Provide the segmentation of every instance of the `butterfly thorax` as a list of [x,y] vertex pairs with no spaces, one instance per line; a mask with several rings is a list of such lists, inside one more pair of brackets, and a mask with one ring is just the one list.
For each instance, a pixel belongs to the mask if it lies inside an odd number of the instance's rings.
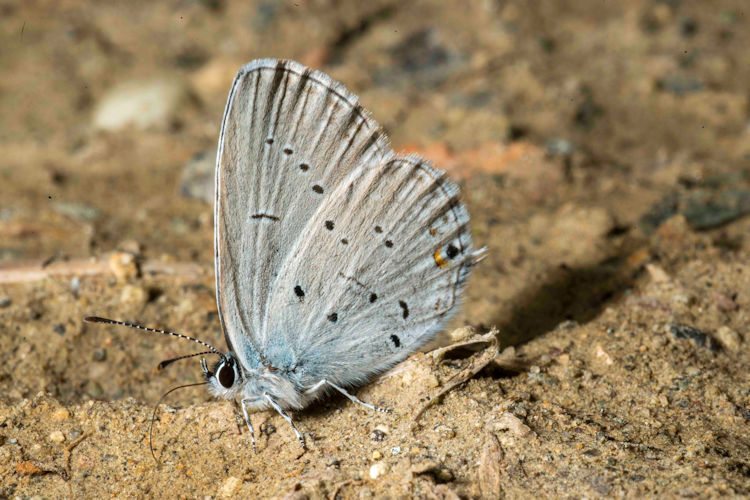
[[245,401],[246,408],[256,410],[265,410],[271,407],[268,397],[285,409],[299,409],[305,406],[309,399],[290,378],[287,371],[260,364],[249,368],[241,366],[234,353],[230,352],[221,358],[212,371],[205,372],[209,390],[214,396],[226,399],[239,399]]

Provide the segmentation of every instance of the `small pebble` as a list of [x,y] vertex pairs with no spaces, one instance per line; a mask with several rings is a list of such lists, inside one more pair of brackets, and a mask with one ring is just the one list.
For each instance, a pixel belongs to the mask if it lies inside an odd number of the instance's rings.
[[382,454],[378,451],[377,450],[372,453],[372,459],[375,460],[379,460],[382,458]]
[[239,478],[233,476],[229,476],[224,482],[220,488],[218,492],[218,496],[224,498],[235,496],[242,485],[243,481]]
[[374,441],[379,442],[381,442],[386,439],[387,436],[386,433],[378,429],[374,429],[370,434],[370,438]]
[[140,307],[146,304],[148,300],[148,292],[143,287],[135,285],[124,285],[120,293],[120,299],[123,304],[127,304],[131,307]]
[[475,332],[473,328],[469,326],[465,326],[452,330],[449,334],[450,338],[453,343],[461,342],[469,339]]
[[395,456],[400,454],[401,451],[401,447],[397,446],[391,448],[391,454]]
[[676,339],[687,339],[694,343],[696,346],[709,348],[711,350],[716,350],[715,344],[712,338],[700,330],[692,326],[678,323],[672,323],[667,326],[667,328],[670,334]]
[[158,79],[149,81],[136,81],[124,82],[109,90],[102,98],[96,107],[93,119],[93,126],[98,129],[113,132],[131,126],[141,129],[167,129],[175,122],[177,114],[188,99],[187,87],[180,81],[165,79]]
[[529,427],[520,419],[515,415],[509,412],[504,412],[498,417],[489,422],[485,427],[492,432],[504,431],[508,430],[517,436],[521,437],[525,436],[531,432],[531,428]]
[[59,431],[54,431],[49,435],[49,439],[54,442],[57,443],[61,443],[65,441],[65,437],[63,433],[62,432],[58,430]]
[[386,473],[388,469],[387,465],[383,462],[377,462],[371,466],[369,471],[369,475],[371,479],[376,479]]
[[439,424],[433,429],[440,435],[441,439],[446,440],[454,438],[456,435],[456,431],[452,428],[448,426],[443,424]]
[[9,306],[10,305],[12,301],[10,297],[8,296],[0,296],[0,308],[4,308]]
[[64,326],[61,322],[53,327],[53,331],[57,334],[60,335],[64,335],[66,331],[65,324]]
[[106,349],[102,348],[96,348],[93,353],[93,360],[99,362],[105,361],[107,357],[107,353]]
[[63,408],[59,408],[52,413],[52,419],[55,421],[60,422],[65,420],[69,418],[70,415],[67,409]]
[[728,350],[733,351],[739,350],[742,342],[742,339],[738,333],[738,332],[727,326],[723,326],[718,328],[716,332],[716,337],[721,344]]
[[124,281],[137,277],[138,271],[136,260],[132,254],[125,252],[118,252],[113,254],[109,257],[108,262],[111,272],[114,274],[118,281]]
[[73,441],[79,438],[83,433],[80,429],[74,429],[69,432],[69,438],[72,442]]

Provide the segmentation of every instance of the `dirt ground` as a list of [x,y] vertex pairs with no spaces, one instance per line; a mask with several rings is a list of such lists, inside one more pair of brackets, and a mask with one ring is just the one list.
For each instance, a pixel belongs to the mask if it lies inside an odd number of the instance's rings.
[[[750,12],[746,1],[523,1],[401,2],[172,0],[161,2],[0,1],[0,357],[0,498],[111,497],[439,498],[616,497],[687,498],[750,497],[750,216]],[[227,91],[238,66],[258,57],[290,58],[321,69],[350,88],[389,132],[395,151],[419,151],[460,182],[476,242],[490,251],[471,279],[463,307],[440,343],[467,345],[419,354],[355,393],[394,412],[371,414],[339,397],[293,415],[311,448],[303,455],[290,427],[277,415],[265,412],[252,416],[260,440],[255,454],[230,402],[213,400],[201,386],[169,394],[154,421],[153,444],[158,466],[149,452],[149,426],[157,400],[172,386],[202,381],[198,361],[190,360],[156,371],[159,361],[192,351],[183,343],[122,328],[83,324],[84,315],[96,314],[179,331],[223,347],[214,293],[210,170]]]

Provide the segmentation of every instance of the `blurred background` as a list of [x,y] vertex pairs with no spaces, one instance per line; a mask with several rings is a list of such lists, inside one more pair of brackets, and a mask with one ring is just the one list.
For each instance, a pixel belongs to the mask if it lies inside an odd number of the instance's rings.
[[[0,350],[5,368],[0,368],[0,391],[13,402],[47,390],[64,405],[134,396],[153,403],[171,382],[197,381],[201,372],[192,365],[155,376],[150,370],[161,360],[190,348],[130,332],[81,325],[84,314],[99,314],[185,332],[222,346],[213,289],[212,183],[216,144],[225,100],[235,72],[242,64],[259,57],[290,58],[325,72],[348,87],[388,132],[395,151],[419,152],[460,182],[477,246],[487,245],[490,252],[471,280],[464,306],[453,325],[498,326],[505,345],[520,345],[557,328],[586,323],[620,304],[663,269],[666,277],[701,262],[741,261],[748,247],[750,200],[750,36],[747,1],[636,0],[627,2],[519,0],[421,1],[263,0],[173,0],[158,2],[0,1]],[[696,271],[682,282],[705,286],[669,303],[669,319],[745,329],[744,291],[728,270],[721,286],[701,281],[716,269]],[[208,399],[198,394],[182,396],[184,401]],[[725,306],[702,304],[704,296]]]

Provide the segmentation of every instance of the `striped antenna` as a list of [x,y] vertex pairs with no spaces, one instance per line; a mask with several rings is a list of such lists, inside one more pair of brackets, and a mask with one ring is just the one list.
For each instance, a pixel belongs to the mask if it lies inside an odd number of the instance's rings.
[[197,343],[209,349],[211,353],[223,356],[222,352],[205,342],[195,338],[181,334],[158,329],[155,329],[135,324],[109,319],[96,316],[87,316],[83,320],[90,323],[100,323],[124,326],[138,329],[150,332],[174,336],[183,339],[189,340]]

